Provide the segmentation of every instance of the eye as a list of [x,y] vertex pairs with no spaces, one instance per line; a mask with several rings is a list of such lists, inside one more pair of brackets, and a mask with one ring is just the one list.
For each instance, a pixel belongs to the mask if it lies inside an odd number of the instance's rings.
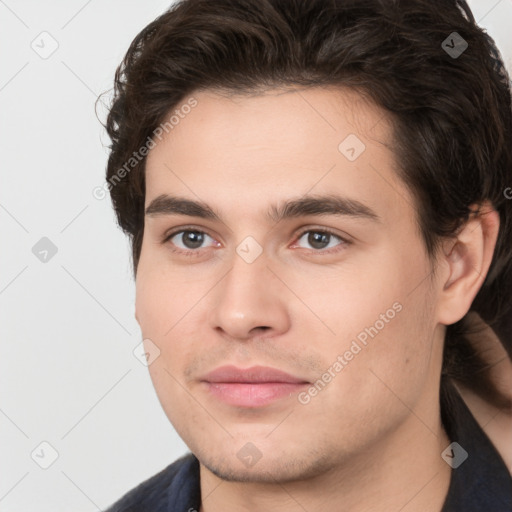
[[166,237],[165,242],[170,242],[180,250],[187,251],[203,248],[204,243],[209,240],[211,246],[211,242],[217,242],[211,237],[202,231],[194,230],[183,230],[173,233]]
[[[220,243],[203,231],[195,229],[182,229],[167,235],[163,241],[165,243],[170,243],[172,252],[189,256],[201,254],[200,250],[209,247],[221,247]],[[307,249],[312,249],[312,252],[323,253],[336,252],[351,242],[325,229],[309,229],[299,234],[297,240],[292,247],[301,247]],[[309,246],[303,244],[309,244]]]
[[311,229],[302,233],[297,240],[296,244],[300,247],[304,247],[301,242],[307,244],[316,251],[329,252],[324,249],[330,249],[339,246],[347,245],[349,242],[329,231],[317,229],[311,231]]

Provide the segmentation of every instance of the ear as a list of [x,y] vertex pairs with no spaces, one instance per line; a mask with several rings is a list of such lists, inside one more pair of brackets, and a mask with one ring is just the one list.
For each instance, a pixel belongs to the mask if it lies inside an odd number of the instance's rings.
[[440,285],[438,307],[438,322],[448,326],[460,320],[468,312],[475,297],[483,284],[491,263],[497,239],[500,224],[499,215],[490,203],[486,201],[482,204],[472,205],[471,210],[476,211],[460,229],[455,237],[443,243],[439,258],[439,280]]

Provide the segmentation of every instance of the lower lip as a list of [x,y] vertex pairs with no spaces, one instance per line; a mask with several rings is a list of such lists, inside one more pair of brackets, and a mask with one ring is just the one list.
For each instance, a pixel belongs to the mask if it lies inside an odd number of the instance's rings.
[[216,383],[206,382],[209,391],[213,396],[230,405],[242,407],[258,407],[263,406],[285,397],[290,397],[290,395],[296,393],[309,384],[305,383],[282,383],[276,382],[254,383]]

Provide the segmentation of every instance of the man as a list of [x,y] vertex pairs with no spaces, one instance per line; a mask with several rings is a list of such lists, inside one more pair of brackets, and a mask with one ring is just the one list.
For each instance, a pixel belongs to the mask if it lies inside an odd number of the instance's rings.
[[490,374],[474,347],[478,323],[506,344],[507,317],[510,313],[512,205],[503,192],[512,181],[512,114],[509,82],[491,39],[477,27],[465,2],[413,0],[402,5],[395,1],[257,0],[184,0],[139,33],[116,74],[115,95],[106,126],[112,141],[106,179],[120,225],[131,236],[136,284],[136,313],[150,362],[150,374],[163,409],[191,452],[120,499],[109,511],[319,511],[512,511],[512,480],[502,457],[477,423],[457,391],[474,392],[498,411],[509,411],[511,395]]

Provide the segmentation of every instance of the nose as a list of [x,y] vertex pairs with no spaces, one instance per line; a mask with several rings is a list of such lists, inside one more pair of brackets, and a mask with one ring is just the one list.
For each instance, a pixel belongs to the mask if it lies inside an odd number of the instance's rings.
[[210,316],[210,325],[216,330],[233,339],[242,340],[248,340],[254,337],[264,335],[270,337],[286,332],[290,327],[290,317],[286,305],[286,294],[282,283],[268,267],[267,259],[264,252],[253,262],[249,263],[234,253],[231,270],[227,274],[215,288],[211,298],[213,304]]

